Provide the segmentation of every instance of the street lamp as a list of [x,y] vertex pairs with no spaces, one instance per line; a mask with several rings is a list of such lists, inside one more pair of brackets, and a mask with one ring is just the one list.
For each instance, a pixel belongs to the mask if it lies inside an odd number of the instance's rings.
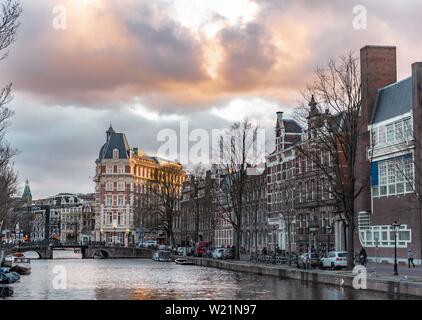
[[330,239],[332,231],[332,227],[329,223],[329,225],[327,225],[326,229],[328,234],[327,245],[327,256],[330,251]]
[[[318,225],[314,219],[310,219],[310,224],[308,229],[309,245],[308,252],[311,253],[312,251],[312,240],[314,240],[316,246],[316,235],[318,231],[319,228]],[[315,247],[314,249],[316,249]]]
[[398,231],[401,225],[396,222],[398,221],[395,221],[391,226],[393,227],[395,238],[394,236],[395,242],[394,260],[394,275],[397,276],[398,276],[397,253],[397,239]]
[[278,229],[278,225],[274,224],[272,225],[273,235],[273,241],[274,251],[274,255],[276,252],[275,253],[276,249],[275,251],[276,248],[276,241],[277,237],[275,236],[277,236],[276,231]]

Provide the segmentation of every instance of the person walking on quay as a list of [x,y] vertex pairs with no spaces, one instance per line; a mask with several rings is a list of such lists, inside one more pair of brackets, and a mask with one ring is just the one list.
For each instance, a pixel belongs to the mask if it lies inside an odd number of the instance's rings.
[[362,246],[362,248],[359,254],[359,257],[361,265],[366,266],[367,260],[367,255],[366,251]]
[[412,263],[413,267],[414,268],[415,268],[414,259],[414,255],[411,249],[409,249],[408,252],[408,268],[410,268]]

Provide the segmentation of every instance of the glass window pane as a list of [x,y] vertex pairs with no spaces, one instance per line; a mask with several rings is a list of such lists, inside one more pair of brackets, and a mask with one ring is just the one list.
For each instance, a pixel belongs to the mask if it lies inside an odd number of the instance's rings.
[[373,189],[373,195],[374,197],[378,197],[379,195],[379,188],[377,187],[373,187],[372,191]]
[[398,121],[400,122],[395,123],[395,141],[398,142],[404,140],[403,129],[403,121]]
[[399,240],[404,241],[410,241],[410,232],[408,231],[399,231]]
[[381,186],[380,189],[380,195],[382,195],[382,196],[387,194],[387,186]]
[[381,126],[380,128],[379,126],[378,133],[378,139],[379,144],[385,144],[386,142],[386,130],[385,126]]
[[394,139],[395,137],[395,129],[394,124],[391,124],[387,126],[387,139],[386,139],[388,144],[392,144],[396,141]]

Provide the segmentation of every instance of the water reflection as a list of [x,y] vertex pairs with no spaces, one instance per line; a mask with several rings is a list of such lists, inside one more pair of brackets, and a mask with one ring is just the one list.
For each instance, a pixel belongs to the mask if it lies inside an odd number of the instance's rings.
[[[303,300],[316,299],[324,300],[351,299],[396,299],[400,297],[381,293],[349,289],[318,284],[308,284],[295,280],[291,280],[196,266],[183,266],[172,263],[161,263],[150,260],[135,259],[115,260],[79,260],[57,259],[48,261],[44,260],[36,260],[32,262],[32,274],[22,278],[20,282],[14,285],[15,292],[14,299],[100,299],[104,300],[119,299],[141,300],[176,299],[255,299],[259,300],[280,299],[299,299]],[[53,289],[54,270],[54,266],[64,266],[67,272],[67,290],[57,290]]]

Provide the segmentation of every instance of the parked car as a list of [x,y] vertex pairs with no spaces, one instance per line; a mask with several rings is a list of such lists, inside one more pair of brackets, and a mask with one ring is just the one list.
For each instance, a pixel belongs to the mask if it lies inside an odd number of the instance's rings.
[[157,241],[153,240],[147,240],[142,243],[139,243],[139,247],[151,249],[155,249],[157,246]]
[[217,259],[224,259],[224,254],[225,248],[217,248],[213,251],[212,256],[212,258]]
[[204,241],[196,243],[194,253],[194,255],[198,257],[202,257],[205,254],[210,250],[210,246],[209,242]]
[[229,248],[216,248],[212,253],[212,258],[217,259],[232,259],[234,258],[234,254],[233,249]]
[[177,254],[183,256],[191,256],[193,254],[194,248],[190,247],[178,247],[177,250]]
[[298,257],[296,264],[297,264],[297,268],[301,268],[305,269],[312,268],[320,267],[320,259],[317,253],[305,253]]
[[223,255],[224,255],[224,259],[233,259],[234,257],[234,250],[231,248],[224,248]]
[[327,257],[322,258],[320,264],[321,269],[330,268],[333,270],[337,269],[346,268],[347,266],[347,252],[343,251],[334,251],[328,253]]

